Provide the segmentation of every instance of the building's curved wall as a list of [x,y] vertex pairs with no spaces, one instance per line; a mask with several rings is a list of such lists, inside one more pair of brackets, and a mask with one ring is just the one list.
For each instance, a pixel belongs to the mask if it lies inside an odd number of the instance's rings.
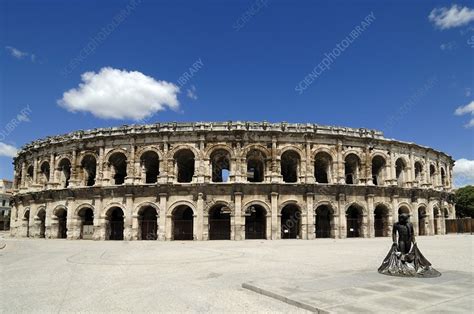
[[[225,123],[170,123],[83,131],[36,141],[24,147],[15,159],[15,196],[11,219],[12,235],[17,236],[82,238],[85,224],[93,225],[93,239],[109,239],[119,223],[124,239],[142,239],[146,228],[153,230],[160,240],[187,237],[198,239],[220,238],[222,230],[229,230],[223,238],[240,239],[257,236],[273,239],[290,236],[294,232],[298,238],[362,236],[389,236],[391,225],[401,210],[410,212],[417,234],[444,234],[444,218],[455,216],[452,198],[452,157],[427,147],[383,138],[380,132],[370,130],[329,127],[306,124],[229,122]],[[224,208],[221,216],[215,214],[215,208]],[[228,182],[219,182],[223,176],[228,178]]]

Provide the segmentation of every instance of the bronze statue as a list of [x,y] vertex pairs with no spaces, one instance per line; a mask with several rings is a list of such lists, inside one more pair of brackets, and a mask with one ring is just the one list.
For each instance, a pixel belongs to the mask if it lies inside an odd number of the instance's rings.
[[415,238],[413,225],[409,220],[409,214],[399,214],[399,221],[393,225],[392,239],[393,241],[392,247],[384,260],[378,270],[379,273],[394,276],[417,277],[437,277],[441,275],[438,271],[431,267],[431,263],[425,258],[419,250],[416,243]]

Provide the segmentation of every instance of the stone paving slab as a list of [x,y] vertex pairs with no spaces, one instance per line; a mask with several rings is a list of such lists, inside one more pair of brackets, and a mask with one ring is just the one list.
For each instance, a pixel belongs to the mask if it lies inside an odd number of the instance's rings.
[[448,312],[453,313],[472,313],[473,309],[474,290],[473,277],[472,273],[453,271],[442,272],[442,276],[435,278],[403,278],[380,275],[375,271],[362,271],[324,277],[320,275],[316,278],[288,277],[261,279],[244,283],[241,287],[310,311],[321,313],[401,313],[417,312],[430,313]]

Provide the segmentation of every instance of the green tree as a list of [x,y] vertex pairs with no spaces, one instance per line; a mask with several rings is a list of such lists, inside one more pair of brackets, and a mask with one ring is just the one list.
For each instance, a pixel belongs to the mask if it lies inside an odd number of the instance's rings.
[[457,189],[455,193],[455,198],[456,206],[455,204],[456,212],[457,217],[470,217],[474,218],[474,186],[470,185]]

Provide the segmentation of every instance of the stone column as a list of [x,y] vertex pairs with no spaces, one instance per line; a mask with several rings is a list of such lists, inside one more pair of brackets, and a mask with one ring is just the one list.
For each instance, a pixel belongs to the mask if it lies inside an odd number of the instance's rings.
[[160,193],[159,196],[160,208],[159,217],[158,236],[158,240],[170,240],[170,236],[167,236],[167,229],[171,230],[171,226],[169,223],[167,224],[168,219],[167,218],[167,194],[165,193]]
[[[270,196],[271,198],[271,213],[267,213],[271,216],[271,234],[267,234],[267,239],[280,239],[281,237],[281,227],[278,221],[280,216],[280,214],[278,211],[278,193],[276,192],[271,192]],[[270,228],[267,228],[267,232],[268,230]]]
[[374,185],[373,180],[372,168],[371,153],[369,148],[368,145],[365,149],[365,155],[366,163],[365,161],[366,173],[366,184],[369,185]]
[[314,198],[314,193],[310,192],[306,192],[306,216],[305,223],[307,227],[306,228],[306,232],[305,237],[302,238],[311,240],[315,239],[315,219]]
[[102,216],[106,214],[104,213],[103,212],[103,203],[101,195],[94,195],[94,214],[93,223],[94,227],[93,236],[93,240],[105,240],[105,220]]
[[339,219],[339,236],[342,240],[343,239],[347,237],[347,222],[345,208],[345,194],[341,193],[338,196]]
[[203,228],[203,222],[204,206],[203,193],[198,193],[197,205],[196,210],[195,218],[195,222],[193,225],[194,230],[193,231],[195,240],[202,240]]
[[135,180],[135,175],[136,175],[134,170],[135,160],[135,140],[133,137],[131,140],[130,147],[130,151],[127,157],[127,163],[126,167],[127,175],[124,182],[126,184],[133,184]]
[[367,236],[370,238],[374,238],[375,236],[375,232],[374,223],[375,219],[374,214],[375,216],[374,209],[374,195],[372,194],[367,194],[367,218],[368,228],[368,232]]
[[132,240],[133,238],[133,231],[132,227],[133,217],[133,211],[134,195],[132,194],[125,194],[125,208],[124,235],[124,240]]
[[245,221],[243,221],[244,215],[243,217],[242,208],[242,193],[240,192],[234,192],[234,224],[234,239],[237,240],[241,240],[245,239],[245,232],[244,227]]
[[66,225],[67,230],[66,237],[68,239],[77,239],[79,238],[79,234],[76,235],[76,230],[74,212],[76,207],[75,204],[75,197],[71,197],[67,199],[67,210],[66,214],[67,218]]
[[99,186],[106,185],[108,181],[105,180],[105,175],[104,170],[105,172],[104,166],[105,160],[104,162],[105,155],[104,148],[102,145],[99,150],[99,155],[97,163],[96,176],[96,184],[94,184]]
[[418,214],[418,203],[417,201],[413,201],[411,205],[413,210],[410,219],[411,223],[413,224],[414,230],[415,235],[419,235],[419,231]]
[[338,140],[336,148],[337,152],[337,160],[335,172],[337,173],[337,182],[341,184],[345,184],[345,161],[343,160],[342,141]]

